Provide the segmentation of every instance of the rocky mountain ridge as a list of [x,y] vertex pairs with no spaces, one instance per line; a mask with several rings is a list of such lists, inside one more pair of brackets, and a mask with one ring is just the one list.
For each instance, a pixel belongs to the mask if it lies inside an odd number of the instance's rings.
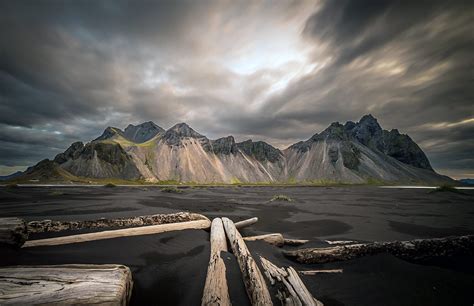
[[[212,140],[194,130],[184,122],[165,130],[152,122],[147,122],[137,125],[128,125],[125,130],[113,127],[106,128],[102,135],[87,144],[80,142],[73,143],[66,151],[57,155],[52,162],[56,166],[62,171],[53,171],[60,174],[65,171],[73,176],[92,178],[117,178],[129,180],[146,180],[152,182],[170,180],[201,183],[270,182],[304,182],[325,181],[351,183],[362,183],[374,180],[392,182],[419,183],[447,182],[452,180],[436,173],[432,168],[426,156],[419,146],[407,135],[401,134],[396,130],[387,131],[382,129],[377,120],[372,115],[365,115],[359,122],[333,123],[323,131],[314,135],[307,140],[296,143],[281,151],[265,142],[248,140],[237,143],[232,135]],[[27,171],[30,175],[35,172],[35,166]]]

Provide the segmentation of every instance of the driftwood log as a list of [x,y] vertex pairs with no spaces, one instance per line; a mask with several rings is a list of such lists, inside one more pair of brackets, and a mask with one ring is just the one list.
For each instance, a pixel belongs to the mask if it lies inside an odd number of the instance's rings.
[[254,241],[261,240],[273,245],[278,246],[283,246],[285,242],[285,240],[282,235],[283,234],[277,233],[273,233],[271,234],[267,234],[255,236],[250,236],[242,238],[246,241]]
[[51,305],[127,305],[130,298],[133,284],[131,271],[128,267],[121,265],[59,265],[55,266],[17,266],[0,268],[0,305],[30,305],[34,304]]
[[237,222],[234,224],[237,229],[240,229],[254,224],[259,221],[257,217],[252,217],[254,218],[251,218]]
[[21,219],[17,218],[0,218],[0,244],[4,244],[18,247],[22,246],[28,237],[28,233],[25,221]]
[[272,300],[264,279],[255,261],[251,255],[245,243],[240,234],[231,220],[227,218],[222,218],[225,231],[234,255],[237,259],[248,296],[252,305],[273,305]]
[[284,240],[284,244],[286,245],[290,245],[295,246],[302,245],[308,242],[310,240],[296,239],[291,239],[285,238]]
[[227,306],[231,305],[226,278],[226,269],[225,264],[221,256],[221,251],[228,251],[226,237],[221,218],[216,218],[212,221],[210,237],[211,251],[207,274],[201,305],[214,305]]
[[343,269],[324,269],[322,270],[303,270],[297,271],[301,274],[304,275],[312,275],[330,273],[343,273]]
[[260,259],[266,276],[272,285],[277,284],[277,288],[278,292],[277,296],[283,305],[307,305],[322,306],[322,303],[314,298],[304,284],[295,270],[291,267],[285,268],[279,268],[268,260],[260,256]]
[[185,212],[178,212],[180,213],[166,214],[161,214],[149,215],[127,218],[109,219],[103,218],[95,220],[75,221],[54,221],[50,220],[34,221],[27,222],[29,233],[54,232],[69,230],[75,230],[97,228],[128,227],[136,227],[148,225],[153,225],[173,223],[200,220],[208,220],[207,217],[200,214]]
[[324,248],[310,248],[284,252],[286,256],[293,258],[302,263],[322,263],[349,260],[354,258],[386,252],[403,259],[416,260],[427,257],[446,256],[461,254],[474,255],[474,235],[468,236],[464,236],[428,239],[419,239],[408,241],[380,242],[337,246]]
[[308,242],[309,240],[290,239],[284,238],[282,234],[278,233],[273,233],[269,234],[266,234],[254,236],[242,237],[246,241],[254,241],[261,240],[273,245],[277,246],[290,245],[295,246],[304,244]]
[[92,233],[81,234],[66,236],[43,239],[33,240],[27,241],[23,246],[23,248],[30,247],[59,245],[77,243],[90,241],[133,236],[156,234],[172,231],[191,229],[209,229],[211,222],[208,220],[197,220],[193,221],[156,225],[105,231]]

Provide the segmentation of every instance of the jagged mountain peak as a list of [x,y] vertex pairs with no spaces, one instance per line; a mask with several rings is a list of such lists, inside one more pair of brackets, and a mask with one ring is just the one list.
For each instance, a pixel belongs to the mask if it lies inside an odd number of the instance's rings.
[[188,124],[184,123],[178,123],[172,127],[167,130],[166,131],[165,135],[168,135],[173,134],[182,137],[199,138],[204,137],[204,136],[200,134],[190,127]]
[[[282,151],[263,141],[254,141],[250,139],[237,143],[232,135],[212,140],[198,133],[185,123],[179,123],[165,131],[151,121],[129,126],[123,131],[114,127],[108,127],[97,140],[110,139],[109,141],[95,141],[85,144],[78,142],[74,143],[63,153],[58,154],[53,162],[42,162],[22,175],[25,179],[67,177],[72,180],[73,176],[102,178],[109,177],[129,179],[162,180],[179,180],[185,182],[229,182],[300,181],[324,179],[336,181],[360,183],[372,178],[379,180],[413,182],[444,182],[450,180],[437,174],[432,170],[428,160],[421,149],[408,135],[400,134],[398,130],[383,130],[373,115],[365,115],[357,122],[348,121],[344,124],[334,122],[321,132],[304,141],[299,142]],[[138,143],[150,137],[154,137],[143,145]]]
[[109,139],[115,136],[116,135],[123,135],[123,131],[121,129],[114,127],[108,126],[100,136],[93,140],[94,141],[104,140]]
[[154,128],[165,131],[164,130],[164,129],[159,126],[152,121],[147,121],[136,125],[130,124],[129,124],[125,130],[125,131],[130,128],[138,128],[136,127],[145,128]]
[[178,123],[164,132],[163,138],[167,144],[171,146],[176,145],[181,145],[183,138],[192,138],[199,139],[203,142],[205,142],[205,150],[210,150],[210,141],[204,136],[200,134],[191,128],[188,124],[184,123]]
[[263,141],[257,141],[255,142],[250,139],[236,144],[237,147],[246,154],[253,157],[259,161],[266,161],[275,162],[279,160],[282,156],[282,152],[278,149]]
[[237,152],[237,148],[234,137],[232,136],[228,136],[226,137],[222,137],[212,141],[211,140],[212,150],[215,154],[233,154]]
[[151,121],[147,121],[140,124],[136,125],[129,124],[124,131],[124,136],[129,140],[134,142],[139,143],[145,142],[151,139],[160,133],[164,133],[165,130]]

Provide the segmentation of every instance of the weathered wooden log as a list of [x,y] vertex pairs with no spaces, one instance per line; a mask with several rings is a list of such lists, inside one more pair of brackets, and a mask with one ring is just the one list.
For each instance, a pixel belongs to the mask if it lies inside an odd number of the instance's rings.
[[302,245],[308,242],[309,242],[309,240],[297,239],[289,239],[285,238],[284,240],[284,244],[286,245],[290,245],[295,246]]
[[312,275],[330,273],[343,273],[343,269],[324,269],[322,270],[303,270],[297,271],[301,274],[304,275]]
[[327,243],[331,245],[341,245],[350,244],[354,244],[358,243],[357,241],[345,240],[333,240],[335,241],[327,240],[323,240]]
[[264,279],[257,265],[240,234],[231,220],[227,218],[222,218],[223,223],[227,237],[230,243],[231,248],[238,262],[249,299],[252,305],[273,305],[272,300]]
[[156,234],[165,232],[192,229],[209,229],[211,222],[208,220],[198,220],[194,221],[182,222],[147,226],[106,231],[82,234],[34,240],[27,241],[23,246],[23,248],[30,247],[59,245],[84,242],[90,241],[132,236]]
[[260,259],[265,272],[265,274],[272,285],[277,284],[277,296],[283,305],[307,305],[322,306],[322,303],[313,297],[300,278],[297,273],[292,267],[284,268],[279,268],[268,260],[260,256]]
[[240,229],[251,225],[256,223],[258,220],[257,216],[252,218],[248,219],[237,222],[234,224],[237,229]]
[[419,239],[408,241],[380,242],[369,243],[337,246],[324,248],[312,248],[302,249],[284,252],[288,257],[295,258],[298,262],[305,263],[322,263],[349,260],[354,258],[386,252],[403,259],[416,260],[428,257],[445,256],[460,254],[474,255],[474,234],[468,236],[464,236],[428,239]]
[[226,275],[226,269],[225,264],[221,256],[221,251],[228,251],[226,237],[221,218],[216,218],[212,221],[210,237],[211,252],[202,300],[200,305],[214,305],[227,306],[231,305],[228,289]]
[[133,283],[130,269],[122,265],[59,265],[55,266],[17,266],[0,268],[0,305],[30,305],[34,304],[49,305],[127,305],[131,295]]
[[28,238],[28,233],[26,223],[24,220],[17,218],[0,218],[0,244],[4,244],[19,247],[23,245]]
[[209,220],[204,215],[186,212],[178,212],[180,213],[148,215],[126,218],[107,219],[103,218],[95,220],[73,221],[55,221],[51,220],[33,221],[28,222],[28,229],[29,233],[54,232],[69,230],[91,229],[119,227],[136,227],[148,225],[153,225],[173,223],[200,220]]
[[277,233],[273,233],[271,234],[267,234],[255,236],[250,236],[242,238],[246,241],[253,241],[262,240],[270,244],[277,246],[283,246],[285,242],[285,240],[282,235],[283,234]]

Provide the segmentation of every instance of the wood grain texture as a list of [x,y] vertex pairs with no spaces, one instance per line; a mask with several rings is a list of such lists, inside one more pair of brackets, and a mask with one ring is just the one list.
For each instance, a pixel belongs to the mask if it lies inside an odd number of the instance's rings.
[[194,221],[155,225],[132,228],[105,231],[93,233],[82,234],[59,237],[27,241],[23,246],[23,248],[31,247],[59,245],[84,242],[98,240],[109,239],[123,237],[156,234],[172,231],[191,229],[209,229],[211,222],[208,220],[198,220]]
[[28,237],[28,233],[25,220],[13,217],[11,218],[0,218],[0,244],[12,245],[18,247],[22,246]]
[[305,275],[313,275],[329,273],[343,273],[343,269],[322,269],[320,270],[302,270],[298,271],[300,274]]
[[414,260],[430,257],[458,255],[474,255],[474,235],[462,236],[440,238],[428,239],[419,239],[408,241],[378,242],[336,246],[324,248],[309,248],[283,252],[287,256],[293,258],[302,263],[322,263],[348,260],[359,257],[381,253],[389,253],[400,258]]
[[59,265],[55,266],[17,266],[0,268],[0,305],[29,305],[33,304],[62,305],[127,305],[130,298],[133,284],[132,275],[128,267],[121,265]]
[[321,302],[314,298],[306,287],[296,271],[293,267],[283,268],[278,267],[263,257],[259,257],[266,276],[272,285],[277,285],[277,296],[283,305],[288,306],[298,305],[319,306],[324,306]]
[[253,236],[244,237],[243,239],[246,241],[264,241],[270,244],[277,246],[283,246],[285,242],[285,240],[282,235],[283,234],[277,233],[270,233],[272,234],[268,234]]
[[221,252],[227,252],[227,241],[222,221],[219,217],[212,220],[210,237],[211,251],[203,295],[201,305],[212,305],[227,306],[231,305],[228,289],[225,264],[221,256]]
[[257,265],[240,234],[231,220],[227,218],[222,218],[222,219],[226,234],[233,252],[237,259],[242,276],[249,299],[252,305],[273,305],[272,300],[264,279]]
[[208,220],[208,218],[203,215],[189,212],[177,212],[179,213],[147,215],[128,218],[107,219],[103,218],[95,220],[71,221],[59,221],[51,220],[31,221],[27,224],[29,233],[58,232],[68,230],[72,230],[120,227],[134,227],[182,222],[198,220]]
[[256,217],[252,217],[254,218],[251,218],[237,222],[234,224],[237,229],[241,229],[248,226],[255,224],[257,221],[258,223],[258,218]]

